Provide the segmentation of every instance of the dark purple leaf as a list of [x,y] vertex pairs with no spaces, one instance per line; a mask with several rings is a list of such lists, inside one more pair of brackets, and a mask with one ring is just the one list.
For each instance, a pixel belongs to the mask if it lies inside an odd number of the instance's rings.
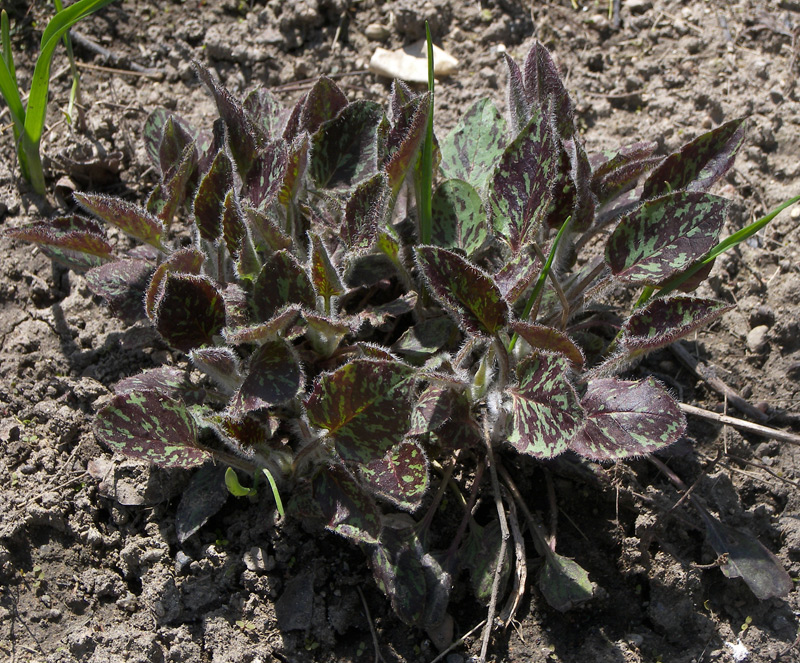
[[233,190],[229,190],[222,201],[221,217],[222,237],[231,256],[237,257],[242,240],[247,236],[247,231],[245,223],[244,215]]
[[507,94],[507,104],[512,134],[519,134],[528,123],[531,117],[531,106],[533,99],[526,90],[521,72],[518,65],[506,52],[503,53],[508,69]]
[[234,345],[259,342],[276,338],[294,324],[300,316],[300,306],[291,306],[278,313],[269,321],[256,325],[238,327],[224,330],[223,334],[226,342]]
[[306,403],[308,417],[312,425],[327,430],[333,439],[338,452],[345,460],[366,463],[384,456],[389,449],[400,443],[408,430],[411,407],[410,397],[415,375],[414,368],[398,362],[357,359],[333,372],[320,377]]
[[441,182],[432,197],[432,242],[437,246],[450,249],[463,249],[469,256],[481,248],[488,238],[488,227],[485,210],[481,198],[473,186],[464,181],[451,179]]
[[482,190],[497,161],[505,150],[506,142],[507,123],[489,98],[477,102],[465,113],[456,126],[444,140],[441,147],[442,157],[440,168],[444,177],[462,180],[470,183],[478,191]]
[[164,467],[183,468],[197,467],[210,458],[209,452],[199,446],[197,426],[188,410],[182,401],[172,399],[155,391],[129,392],[114,396],[110,403],[100,410],[94,421],[94,431],[96,439],[114,451]]
[[382,115],[380,105],[375,102],[360,100],[348,105],[336,119],[325,123],[312,137],[312,154],[309,170],[312,180],[317,187],[325,189],[349,189],[377,173],[377,127]]
[[288,305],[297,305],[314,309],[316,302],[316,297],[310,280],[305,270],[289,252],[284,250],[277,252],[267,259],[253,286],[252,306],[254,315],[257,322],[270,320],[279,310]]
[[494,335],[506,324],[508,316],[508,307],[499,289],[490,276],[455,253],[432,246],[423,246],[415,250],[418,263],[432,291],[445,307],[460,319],[467,330],[474,334]]
[[172,272],[199,275],[205,258],[204,254],[198,250],[191,247],[186,247],[171,254],[154,272],[144,299],[146,315],[153,321],[156,305],[163,292],[163,285],[166,275]]
[[278,200],[282,205],[287,206],[295,200],[303,184],[308,165],[310,142],[309,134],[304,133],[293,142],[288,152],[284,177],[282,185],[278,194]]
[[243,196],[254,209],[265,209],[275,200],[282,188],[287,173],[288,161],[288,153],[285,143],[281,140],[276,140],[258,151],[245,178]]
[[163,282],[163,293],[156,302],[154,325],[163,338],[173,347],[185,352],[206,344],[212,344],[214,336],[220,334],[226,319],[222,296],[212,282],[205,277],[178,273],[166,273]]
[[124,259],[103,264],[88,271],[85,276],[90,289],[94,294],[103,298],[108,304],[113,314],[129,324],[146,317],[144,305],[144,297],[154,271],[154,267],[152,263],[143,260],[129,259]]
[[182,544],[195,533],[212,517],[218,513],[228,499],[229,492],[226,488],[224,479],[226,467],[220,464],[208,464],[201,468],[193,474],[188,485],[184,490],[175,513],[175,526],[178,542]]
[[292,239],[281,230],[270,218],[266,213],[256,210],[246,205],[243,210],[247,219],[249,226],[252,230],[255,237],[265,244],[271,251],[277,251],[289,248],[292,244]]
[[211,242],[217,241],[222,233],[221,221],[223,201],[227,192],[233,187],[233,169],[229,158],[224,150],[220,150],[214,159],[209,170],[201,180],[194,201],[194,207],[195,223],[202,239]]
[[188,146],[193,144],[193,137],[188,129],[179,122],[174,115],[169,115],[164,125],[162,136],[159,146],[159,158],[158,163],[164,182],[172,179],[177,171],[183,158],[184,153]]
[[606,204],[634,187],[641,176],[660,162],[662,158],[649,158],[640,160],[623,163],[601,177],[595,177],[592,183],[592,189],[597,197],[600,204]]
[[263,343],[252,355],[247,374],[239,390],[230,403],[231,412],[242,413],[262,408],[266,408],[281,404],[293,398],[302,387],[303,375],[296,355],[291,345],[281,338]]
[[184,371],[168,366],[163,366],[147,370],[119,381],[113,386],[114,394],[123,395],[138,392],[154,391],[175,400],[179,400],[185,392],[190,392],[195,389],[186,379]]
[[158,205],[157,217],[168,227],[170,226],[175,214],[188,196],[191,187],[190,182],[197,169],[198,163],[197,151],[193,142],[185,148],[176,166],[175,170],[170,172],[170,179],[163,182],[160,191],[160,198]]
[[520,322],[515,322],[510,325],[512,330],[524,340],[535,350],[547,352],[553,352],[563,355],[577,368],[581,368],[584,362],[584,358],[581,350],[566,334],[554,328],[539,325]]
[[623,343],[628,350],[636,353],[647,352],[668,345],[716,319],[734,307],[723,302],[686,296],[678,296],[670,298],[653,299],[645,308],[635,312],[625,323],[623,327],[624,332]]
[[314,134],[322,124],[337,117],[342,110],[348,105],[347,97],[331,79],[322,75],[307,94],[299,120],[300,131],[306,131],[310,134]]
[[259,87],[248,93],[243,103],[243,109],[253,126],[257,127],[266,138],[278,138],[280,131],[280,117],[283,110],[281,103],[265,88]]
[[392,348],[396,352],[412,360],[419,359],[425,359],[454,342],[459,336],[459,329],[449,316],[439,316],[421,321],[410,328],[396,341]]
[[[425,138],[427,127],[428,114],[431,106],[430,97],[427,93],[409,103],[415,105],[415,110],[410,122],[407,127],[393,127],[388,136],[388,159],[383,168],[387,176],[388,183],[394,198],[398,194],[407,174],[415,165],[420,148]],[[393,143],[398,143],[395,149]]]
[[570,441],[579,430],[583,419],[583,412],[569,378],[569,367],[566,360],[555,355],[538,354],[523,360],[517,367],[518,386],[507,389],[512,401],[513,424],[507,441],[520,452],[539,458],[551,458],[567,450]]
[[622,219],[606,245],[606,260],[615,276],[622,281],[646,285],[656,285],[673,275],[684,270],[704,255],[716,244],[729,201],[717,196],[696,192],[675,192],[645,203],[637,211]]
[[322,513],[327,529],[358,543],[376,544],[381,531],[381,513],[374,501],[367,491],[363,489],[351,474],[342,465],[333,465],[321,471],[312,481],[314,499]]
[[345,290],[338,272],[332,263],[327,249],[317,234],[309,233],[311,244],[311,280],[318,296],[328,300],[333,297],[343,294]]
[[648,177],[644,184],[643,198],[649,198],[684,189],[690,191],[705,191],[728,171],[733,163],[737,152],[743,143],[745,118],[739,118],[728,122],[698,137],[685,145],[678,151],[668,156]]
[[84,194],[75,192],[74,198],[84,208],[106,222],[121,229],[128,234],[163,251],[162,237],[164,230],[161,221],[139,206],[121,199],[99,194]]
[[543,114],[534,111],[532,118],[515,139],[504,151],[489,181],[488,190],[488,208],[494,229],[509,245],[515,255],[524,245],[533,240],[552,199],[551,187],[559,166],[559,154],[549,123]]
[[405,441],[390,449],[382,458],[374,460],[360,467],[360,474],[374,493],[402,509],[413,511],[418,507],[428,487],[428,459],[422,447],[416,442]]
[[683,435],[686,426],[685,417],[669,394],[651,378],[641,382],[631,382],[608,378],[590,381],[581,403],[585,411],[586,417],[583,427],[569,445],[572,450],[589,459],[601,461],[620,460],[625,458],[641,456],[663,448],[675,442]]

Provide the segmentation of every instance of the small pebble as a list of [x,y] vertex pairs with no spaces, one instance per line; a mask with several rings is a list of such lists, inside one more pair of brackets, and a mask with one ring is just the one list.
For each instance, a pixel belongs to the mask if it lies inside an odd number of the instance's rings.
[[365,34],[370,40],[377,41],[385,41],[391,34],[390,29],[385,25],[377,23],[371,23],[365,27]]
[[765,325],[760,325],[753,328],[747,335],[747,346],[750,351],[754,353],[762,353],[768,347],[767,335],[769,328]]

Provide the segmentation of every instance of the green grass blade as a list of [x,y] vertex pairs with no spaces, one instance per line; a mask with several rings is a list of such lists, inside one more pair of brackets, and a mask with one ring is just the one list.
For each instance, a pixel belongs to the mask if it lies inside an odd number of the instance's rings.
[[[67,121],[71,124],[74,120],[74,109],[79,97],[80,83],[80,75],[75,62],[71,38],[68,30],[64,35],[63,39],[72,76],[72,84],[69,97],[68,108],[66,112]],[[63,11],[63,4],[62,0],[54,0],[54,4],[57,12]]]
[[426,132],[421,156],[420,191],[420,240],[422,244],[429,245],[432,240],[432,197],[433,175],[433,125],[434,103],[434,74],[433,45],[429,26],[426,20],[428,79],[428,86],[431,98],[427,122]]
[[12,77],[16,81],[16,77],[15,66],[13,57],[13,53],[11,49],[9,20],[7,12],[3,9],[0,13],[0,39],[2,42],[2,57]]
[[276,504],[277,510],[281,517],[285,517],[285,513],[281,498],[275,481],[273,476],[268,469],[262,467],[262,470],[270,484],[272,491]]
[[769,223],[781,212],[788,207],[800,201],[800,194],[788,200],[763,217],[734,233],[718,244],[701,260],[697,262],[686,271],[670,279],[657,293],[655,297],[662,297],[673,292],[702,268],[725,252],[751,237]]

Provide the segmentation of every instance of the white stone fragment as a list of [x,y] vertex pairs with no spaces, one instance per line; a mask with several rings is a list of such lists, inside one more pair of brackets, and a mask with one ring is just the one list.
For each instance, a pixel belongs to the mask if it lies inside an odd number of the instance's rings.
[[[410,82],[423,83],[427,82],[427,46],[424,39],[397,50],[391,51],[381,48],[377,48],[369,63],[369,70],[374,73],[391,78],[396,78]],[[452,75],[458,70],[459,63],[457,59],[435,45],[433,49],[434,61],[434,76],[439,77],[446,77]]]

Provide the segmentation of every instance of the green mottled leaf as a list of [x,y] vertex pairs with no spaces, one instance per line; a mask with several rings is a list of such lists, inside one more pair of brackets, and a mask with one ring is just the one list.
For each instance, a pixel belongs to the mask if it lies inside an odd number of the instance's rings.
[[405,441],[390,449],[382,458],[374,460],[360,467],[360,474],[374,493],[402,509],[414,511],[419,505],[428,487],[428,459],[422,447],[417,442]]
[[273,251],[278,251],[291,247],[292,243],[292,239],[282,231],[270,217],[268,214],[262,211],[256,210],[249,206],[244,206],[243,211],[245,215],[249,226],[253,230],[253,235],[260,243],[265,245]]
[[303,385],[303,375],[296,355],[291,345],[281,338],[263,343],[251,357],[247,374],[239,390],[233,398],[229,406],[232,412],[239,414],[257,409],[271,407],[285,402],[293,398]]
[[94,432],[97,439],[114,451],[164,467],[187,468],[199,466],[210,457],[210,453],[199,446],[197,435],[197,427],[191,415],[182,401],[172,399],[155,391],[129,392],[114,396],[110,403],[100,410],[95,419]]
[[323,124],[312,137],[312,153],[309,171],[314,184],[319,188],[336,189],[350,189],[377,173],[377,127],[382,115],[380,105],[372,101],[359,100],[348,105],[336,119]]
[[220,464],[207,464],[194,473],[183,493],[175,513],[175,525],[176,533],[179,543],[183,543],[196,532],[223,507],[228,497],[228,492],[225,488],[225,478],[226,467]]
[[125,378],[114,384],[113,389],[115,394],[122,395],[138,392],[154,391],[176,400],[180,399],[182,394],[191,392],[194,388],[187,380],[184,372],[176,368],[168,366],[161,366],[156,368],[146,370],[136,375]]
[[512,143],[507,146],[490,178],[488,186],[488,208],[493,228],[511,247],[514,254],[518,253],[524,245],[533,240],[552,200],[552,183],[558,171],[559,154],[549,123],[542,113],[534,111],[532,117]]
[[247,236],[247,230],[244,215],[233,190],[229,190],[222,201],[221,218],[222,237],[229,252],[234,257],[238,256],[242,240]]
[[551,552],[546,556],[544,565],[538,574],[538,585],[542,594],[549,605],[559,611],[564,612],[591,599],[594,593],[594,589],[586,571],[573,560]]
[[309,420],[316,427],[325,429],[333,439],[339,455],[346,460],[366,463],[383,457],[389,449],[400,443],[408,430],[411,411],[410,398],[415,375],[414,368],[398,362],[357,359],[331,373],[323,374],[317,381],[306,403]]
[[144,305],[144,297],[154,271],[154,265],[147,261],[135,259],[125,259],[107,263],[91,269],[85,275],[89,289],[95,294],[103,298],[108,304],[113,314],[129,324],[146,317]]
[[716,243],[730,201],[714,195],[695,192],[676,192],[645,203],[635,212],[623,218],[608,241],[605,252],[606,260],[615,276],[620,280],[645,285],[656,285],[673,275],[685,269],[708,252]]
[[413,436],[422,435],[426,433],[435,431],[451,419],[456,401],[460,395],[452,389],[436,384],[429,384],[420,395],[413,409],[410,428],[408,434]]
[[374,243],[386,211],[389,190],[385,174],[379,173],[359,184],[354,190],[347,202],[341,229],[341,239],[349,249],[358,251],[369,249]]
[[193,202],[194,208],[195,223],[202,239],[214,243],[222,233],[221,219],[223,202],[226,194],[233,186],[233,168],[229,158],[224,150],[220,150],[214,159],[209,170],[201,180]]
[[317,295],[326,299],[343,294],[345,290],[337,270],[332,264],[327,250],[318,235],[309,232],[311,244],[311,280],[316,290]]
[[243,197],[254,209],[265,209],[277,198],[283,186],[287,173],[289,156],[286,144],[281,140],[277,140],[258,150],[244,180]]
[[163,135],[164,127],[171,114],[171,112],[163,108],[158,108],[151,112],[145,121],[143,129],[143,138],[145,149],[153,165],[160,169],[159,149]]
[[71,268],[82,271],[98,266],[113,258],[113,249],[107,239],[103,228],[93,220],[76,215],[71,215],[44,222],[37,222],[16,228],[5,229],[4,234],[9,237],[38,244],[53,259]]
[[622,381],[615,378],[590,380],[581,402],[586,414],[584,425],[569,445],[572,450],[589,459],[602,461],[615,460],[644,455],[665,447],[675,442],[683,435],[686,425],[685,418],[675,402],[663,388],[652,378],[639,382]]
[[316,301],[315,293],[310,280],[304,269],[288,251],[282,250],[273,254],[265,263],[253,286],[252,306],[256,321],[268,321],[281,309],[288,305],[297,305],[314,309]]
[[81,206],[106,222],[119,228],[128,234],[163,251],[162,239],[164,227],[159,220],[137,205],[128,202],[121,199],[99,194],[84,194],[75,192],[74,197]]
[[418,263],[432,291],[445,307],[460,319],[465,328],[473,334],[495,335],[507,322],[508,307],[497,286],[490,276],[457,254],[447,250],[431,246],[423,246],[415,250]]
[[305,131],[313,135],[323,123],[334,119],[348,104],[347,98],[334,81],[325,76],[321,76],[315,83],[307,95],[299,119],[300,131]]
[[303,184],[308,165],[310,144],[310,139],[308,133],[304,133],[294,141],[288,151],[284,179],[277,197],[280,204],[287,206],[294,202]]
[[685,145],[678,151],[668,156],[648,177],[644,183],[642,197],[649,198],[684,189],[690,191],[705,191],[728,171],[733,163],[737,152],[743,143],[745,118],[739,118],[728,122],[698,137]]
[[553,355],[539,354],[523,360],[517,367],[518,386],[507,389],[512,401],[513,422],[508,442],[520,452],[539,458],[551,458],[567,450],[570,441],[579,430],[583,419],[583,413],[576,394],[568,378],[569,370],[566,359]]
[[373,544],[377,542],[381,529],[381,516],[380,511],[371,496],[342,465],[335,464],[320,471],[312,482],[314,498],[322,513],[326,528],[357,543]]
[[231,394],[242,382],[239,357],[230,347],[214,347],[212,348],[200,348],[192,350],[189,355],[194,366],[211,378],[215,383]]
[[623,327],[624,334],[623,343],[628,350],[637,352],[648,351],[669,345],[700,327],[709,323],[735,307],[715,300],[684,296],[654,299],[645,308],[635,312],[625,323]]
[[551,327],[521,322],[513,322],[509,327],[531,346],[534,350],[559,353],[565,357],[577,368],[581,368],[584,362],[584,358],[581,350],[565,333]]
[[181,273],[199,275],[205,259],[203,252],[191,247],[187,247],[173,252],[154,272],[145,296],[144,301],[146,314],[152,321],[155,316],[155,310],[159,299],[163,294],[164,290],[163,286],[166,275],[170,273]]
[[154,325],[161,336],[173,347],[185,352],[200,346],[213,343],[213,337],[221,332],[226,320],[224,303],[221,294],[207,277],[169,272],[163,278],[163,291],[156,304],[154,314]]
[[[471,587],[476,598],[487,605],[491,597],[496,569],[500,556],[502,537],[498,520],[493,520],[485,527],[473,523],[459,552],[460,564],[469,571]],[[512,568],[511,551],[510,545],[507,549],[501,572],[498,596],[504,596]]]
[[507,124],[491,100],[487,98],[475,103],[461,118],[456,126],[443,141],[441,146],[442,158],[440,169],[445,178],[463,180],[469,183],[478,191],[482,190],[497,161],[506,147]]
[[437,188],[432,199],[432,242],[437,246],[450,249],[463,249],[469,256],[481,248],[488,238],[488,223],[482,201],[476,190],[466,181],[452,179],[442,182]]
[[601,161],[596,159],[594,169],[592,173],[591,187],[598,200],[599,204],[605,204],[635,186],[640,176],[660,162],[662,158],[650,158],[658,144],[654,142],[642,142],[621,148],[618,152],[600,156]]

